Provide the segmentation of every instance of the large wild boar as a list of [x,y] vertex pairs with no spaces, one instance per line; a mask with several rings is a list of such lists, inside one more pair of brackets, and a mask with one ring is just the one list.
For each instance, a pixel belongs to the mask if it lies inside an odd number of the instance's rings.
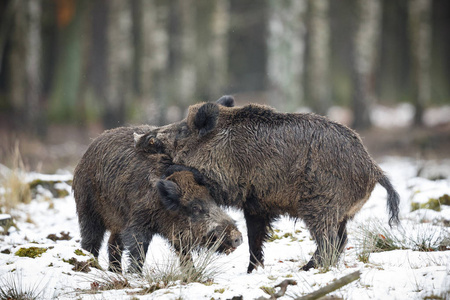
[[269,107],[254,104],[241,107],[225,107],[212,103],[201,103],[190,107],[187,118],[179,122],[151,130],[145,135],[136,135],[136,139],[155,138],[164,145],[164,151],[177,163],[196,168],[216,185],[216,189],[211,191],[217,203],[243,209],[248,231],[250,258],[248,273],[259,264],[263,264],[263,243],[267,239],[271,224],[278,216],[285,215],[304,221],[316,243],[317,249],[311,259],[302,269],[306,270],[322,265],[332,248],[338,256],[342,252],[347,240],[346,224],[361,208],[368,199],[376,184],[380,183],[388,192],[389,225],[399,223],[398,214],[399,197],[387,178],[365,149],[357,133],[345,126],[318,115],[307,113],[280,113]]
[[183,166],[174,165],[167,155],[159,153],[163,150],[153,138],[144,141],[153,145],[151,151],[135,151],[133,133],[152,129],[148,126],[129,128],[124,127],[106,131],[92,142],[76,168],[73,180],[73,188],[80,227],[82,247],[97,257],[106,229],[111,232],[108,244],[110,270],[121,271],[121,260],[124,247],[130,252],[131,271],[141,270],[149,244],[156,233],[169,240],[179,254],[182,261],[189,257],[189,251],[197,246],[216,247],[218,252],[229,253],[242,243],[242,237],[234,222],[212,199],[205,184],[204,177],[197,170]]

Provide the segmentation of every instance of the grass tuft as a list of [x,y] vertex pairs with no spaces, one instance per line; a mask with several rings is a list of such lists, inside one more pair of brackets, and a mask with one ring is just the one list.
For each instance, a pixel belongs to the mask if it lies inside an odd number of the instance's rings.
[[363,224],[361,224],[357,227],[356,238],[356,242],[359,260],[364,263],[368,262],[371,253],[389,251],[400,249],[410,249],[416,251],[430,252],[433,251],[444,251],[450,249],[450,232],[444,227],[437,226],[430,224],[413,224],[409,231],[401,233],[386,226],[379,220],[375,219]]
[[1,170],[0,177],[0,185],[2,188],[3,192],[0,193],[0,208],[2,213],[10,213],[12,209],[16,207],[19,203],[29,203],[31,200],[31,192],[29,184],[25,180],[25,174],[26,170],[19,150],[18,144],[16,144],[13,151],[12,158],[12,163],[11,170],[5,167]]
[[16,272],[12,273],[8,273],[7,275],[0,278],[0,299],[28,300],[41,299],[44,293],[45,289],[40,288],[41,282],[32,285],[28,283],[23,284],[23,277],[21,272]]

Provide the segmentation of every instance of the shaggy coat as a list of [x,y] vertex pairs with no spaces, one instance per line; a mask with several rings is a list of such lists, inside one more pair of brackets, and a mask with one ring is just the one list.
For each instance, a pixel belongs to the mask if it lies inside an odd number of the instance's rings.
[[262,247],[268,236],[271,223],[282,214],[303,220],[310,231],[318,247],[312,259],[302,268],[306,270],[322,264],[324,257],[330,249],[335,249],[338,255],[342,252],[347,240],[346,224],[361,208],[368,199],[375,185],[379,182],[388,192],[388,206],[390,214],[389,224],[398,223],[398,196],[387,178],[365,149],[357,133],[345,126],[318,115],[307,113],[280,113],[267,106],[253,104],[241,107],[224,107],[210,102],[190,106],[187,118],[177,123],[150,130],[142,138],[151,136],[164,145],[164,152],[171,156],[175,163],[196,168],[214,183],[216,188],[211,192],[218,203],[243,209],[247,225],[250,254],[249,272],[264,261]]
[[213,200],[206,187],[204,178],[196,169],[174,165],[167,155],[158,153],[159,145],[153,139],[141,140],[152,146],[151,151],[136,151],[132,134],[152,129],[148,126],[130,128],[119,128],[107,131],[93,141],[76,168],[73,181],[73,188],[80,227],[82,247],[97,257],[106,229],[111,232],[108,249],[111,270],[121,271],[121,254],[124,247],[129,250],[131,257],[131,266],[133,271],[140,271],[149,245],[155,233],[165,237],[183,257],[189,255],[189,251],[198,246],[212,247],[216,241],[217,252],[232,252],[242,241],[242,237],[234,222]]

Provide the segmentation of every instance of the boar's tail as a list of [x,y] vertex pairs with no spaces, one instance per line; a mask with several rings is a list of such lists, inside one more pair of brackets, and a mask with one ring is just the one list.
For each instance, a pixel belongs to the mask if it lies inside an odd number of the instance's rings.
[[388,194],[388,198],[387,205],[390,213],[389,222],[390,228],[394,225],[398,225],[400,223],[398,215],[399,213],[399,203],[400,199],[398,194],[392,185],[390,181],[386,175],[383,175],[379,180],[378,182],[386,189]]

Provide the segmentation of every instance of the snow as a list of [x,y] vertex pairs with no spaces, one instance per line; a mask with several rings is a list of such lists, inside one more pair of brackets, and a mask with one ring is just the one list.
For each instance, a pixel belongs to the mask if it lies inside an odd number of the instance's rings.
[[[72,258],[82,261],[89,260],[90,254],[85,251],[81,254],[80,239],[74,200],[72,193],[62,198],[54,198],[48,190],[40,186],[31,203],[20,205],[11,212],[17,226],[9,228],[9,235],[0,235],[0,287],[19,285],[25,291],[32,290],[39,294],[39,299],[130,299],[134,297],[142,299],[230,299],[235,296],[243,296],[244,300],[268,296],[261,288],[274,286],[286,279],[297,280],[297,285],[288,287],[286,295],[279,299],[289,299],[307,294],[339,278],[358,270],[363,272],[360,279],[331,294],[346,299],[422,299],[428,296],[439,296],[443,299],[450,299],[450,251],[421,252],[414,249],[416,243],[423,240],[434,246],[445,238],[449,241],[450,206],[443,206],[440,212],[427,209],[410,211],[412,201],[420,203],[450,193],[450,160],[422,161],[398,157],[385,157],[380,164],[391,179],[401,197],[400,214],[402,227],[390,230],[387,224],[386,191],[378,185],[368,202],[348,227],[349,242],[337,266],[326,272],[314,269],[307,272],[299,270],[315,250],[315,245],[301,221],[294,221],[283,217],[274,224],[275,233],[279,238],[265,244],[265,267],[256,269],[252,274],[247,274],[248,254],[247,238],[244,233],[244,243],[233,253],[227,256],[216,256],[210,268],[217,271],[212,283],[197,283],[183,284],[176,282],[169,286],[144,295],[133,293],[142,290],[143,279],[131,274],[124,275],[131,284],[130,288],[95,291],[91,289],[93,283],[106,278],[114,278],[113,273],[92,268],[89,273],[73,271],[74,266],[66,262]],[[390,234],[409,248],[370,253],[368,261],[362,262],[358,257],[361,246],[361,228],[378,226],[381,234]],[[147,256],[147,267],[152,268],[176,261],[177,257],[162,238],[154,238]],[[71,175],[64,172],[56,175],[26,174],[27,181],[38,179],[60,181],[58,188],[70,191],[70,185],[65,182],[71,179]],[[37,246],[48,250],[39,257],[33,258],[15,256],[17,249]],[[241,211],[229,210],[230,215],[235,219],[241,232],[247,232]],[[99,259],[101,266],[107,268],[107,247],[103,247]],[[70,240],[51,240],[46,237],[51,234],[61,237],[62,233],[69,234]],[[435,181],[429,178],[444,178]]]

